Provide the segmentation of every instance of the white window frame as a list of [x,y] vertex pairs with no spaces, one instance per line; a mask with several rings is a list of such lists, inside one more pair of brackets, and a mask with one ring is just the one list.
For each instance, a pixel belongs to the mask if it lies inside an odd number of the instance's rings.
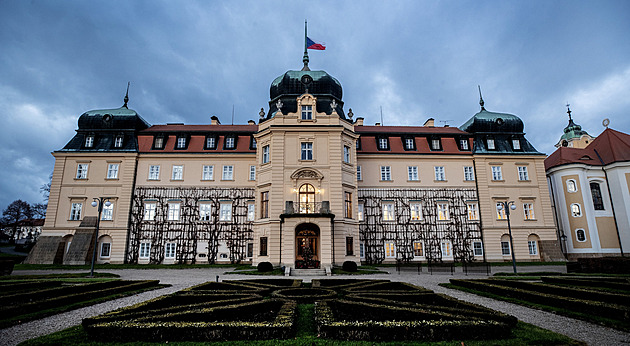
[[177,149],[184,149],[186,146],[186,137],[178,137],[177,140]]
[[365,258],[365,244],[362,242],[359,243],[359,248],[360,258]]
[[248,202],[247,207],[247,221],[255,221],[255,203],[253,202]]
[[343,150],[344,150],[343,157],[343,161],[346,163],[350,163],[350,147],[346,145],[344,145]]
[[[580,228],[575,230],[576,237],[576,241],[581,242],[586,242],[588,240],[588,236],[587,235],[586,230]],[[580,240],[579,232],[581,231],[583,233],[584,239],[582,240]]]
[[380,167],[381,175],[381,181],[391,181],[391,167],[389,166],[382,166]]
[[413,150],[414,148],[414,138],[406,138],[405,141],[405,149],[409,150]]
[[108,206],[105,204],[104,203],[102,207],[101,220],[104,221],[112,221],[113,219],[113,214],[114,204],[113,202]]
[[524,219],[527,220],[535,220],[534,205],[533,203],[529,202],[525,203],[523,203]]
[[269,145],[265,145],[262,149],[262,164],[264,164],[270,162],[270,149]]
[[394,203],[395,202],[383,202],[382,205],[382,220],[391,222],[395,220]]
[[[570,213],[572,217],[581,217],[582,215],[582,209],[580,204],[578,203],[572,203],[570,206]],[[577,215],[574,210],[574,206],[577,207]]]
[[473,166],[464,166],[464,180],[467,181],[473,181],[475,180]]
[[110,163],[109,165],[108,163],[107,178],[108,179],[118,179],[119,165],[118,163]]
[[378,142],[379,149],[384,150],[386,150],[388,147],[388,139],[386,138],[380,138],[379,137]]
[[146,259],[150,258],[151,243],[147,242],[142,242],[140,243],[139,252],[139,258],[142,259]]
[[461,138],[460,143],[461,150],[469,150],[469,143],[467,139],[462,139]]
[[149,175],[148,180],[159,180],[160,172],[160,165],[150,165],[149,170]]
[[173,165],[172,168],[172,173],[171,180],[183,180],[183,165]]
[[181,208],[181,203],[179,202],[168,202],[168,206],[167,221],[178,221],[180,220]]
[[207,203],[203,202],[205,203],[199,203],[199,220],[202,221],[211,221],[212,219],[212,205],[211,203]]
[[228,221],[232,221],[232,203],[231,201],[229,202],[221,202],[220,205],[219,221],[228,222]]
[[311,142],[301,142],[301,150],[300,159],[303,161],[312,161],[313,159],[313,143]]
[[[111,256],[111,243],[109,242],[102,242],[104,243],[100,243],[99,259],[100,258],[110,258]],[[104,250],[107,250],[105,254],[104,251]]]
[[538,255],[538,248],[537,243],[539,243],[535,240],[528,240],[528,247],[529,255]]
[[441,148],[440,144],[440,139],[432,139],[431,142],[431,149],[434,150],[439,150]]
[[144,213],[143,220],[148,221],[154,221],[155,219],[156,214],[157,204],[156,202],[145,202],[144,205]]
[[95,136],[93,135],[89,135],[85,137],[85,147],[88,148],[92,148],[94,145]]
[[226,136],[225,139],[225,148],[228,149],[234,149],[235,147],[235,137],[231,136]]
[[510,242],[508,241],[501,241],[501,252],[502,256],[507,256],[511,255],[511,249]]
[[154,142],[154,148],[157,149],[163,149],[164,147],[164,138],[162,137],[155,137]]
[[123,144],[123,136],[119,135],[120,136],[115,136],[114,143],[114,147],[117,148],[121,148]]
[[78,164],[77,165],[77,170],[76,179],[87,179],[88,170],[89,168],[89,164],[87,163],[80,163]]
[[362,169],[361,167],[363,166],[357,165],[357,180],[361,181],[362,179],[363,181],[362,176]]
[[385,258],[396,258],[396,244],[393,242],[385,242],[384,246],[385,248]]
[[250,165],[249,176],[249,180],[252,181],[256,180],[256,166],[254,165]]
[[212,136],[210,136],[206,138],[206,148],[208,149],[212,149],[216,148],[216,137]]
[[302,105],[301,108],[301,120],[313,120],[313,114],[312,105]]
[[81,220],[83,203],[72,203],[70,213],[69,220],[74,221],[79,221]]
[[234,167],[231,165],[224,165],[223,168],[222,176],[222,180],[224,180],[229,181],[234,180],[233,177]]
[[492,180],[495,181],[502,181],[503,179],[502,174],[502,170],[501,166],[491,166],[492,176]]
[[411,221],[419,221],[423,220],[423,216],[422,203],[418,202],[410,202],[410,217]]
[[475,202],[468,202],[467,205],[467,212],[468,220],[470,221],[474,221],[479,220],[479,211],[478,204]]
[[212,165],[203,165],[202,170],[202,180],[207,181],[212,180],[214,179],[213,175],[214,171],[214,166]]
[[473,244],[473,255],[476,256],[483,256],[483,243],[480,241],[474,241]]
[[[577,182],[573,179],[568,179],[566,182],[566,188],[567,192],[572,193],[574,193],[578,191]],[[572,183],[573,187],[572,188],[570,183]]]
[[435,178],[436,181],[446,181],[445,172],[445,168],[442,166],[434,166],[434,170]]
[[164,258],[167,259],[174,259],[176,256],[176,245],[178,244],[171,242],[165,244],[165,253]]
[[496,150],[495,142],[494,139],[487,139],[487,146],[488,150]]
[[[413,250],[413,255],[414,259],[424,258],[425,256],[425,251],[424,242],[422,241],[414,241],[412,246],[413,246],[412,252]],[[416,255],[416,244],[419,244],[421,249],[421,255]]]
[[512,139],[512,145],[514,150],[521,150],[520,140],[518,139]]
[[408,180],[411,181],[419,181],[418,167],[416,166],[408,166]]
[[444,241],[441,241],[440,247],[442,255],[442,258],[452,258],[453,256],[452,245],[451,241],[447,240],[442,240]]
[[529,177],[528,173],[527,166],[518,166],[517,169],[518,171],[519,181],[529,181]]
[[437,202],[436,204],[437,216],[437,220],[440,221],[446,221],[450,220],[450,214],[449,207],[450,207],[448,202]]

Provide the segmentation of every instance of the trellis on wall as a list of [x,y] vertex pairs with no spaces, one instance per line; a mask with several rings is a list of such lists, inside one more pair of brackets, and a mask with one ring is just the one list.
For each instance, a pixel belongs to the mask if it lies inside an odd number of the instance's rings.
[[[131,223],[127,254],[127,263],[138,263],[140,242],[151,242],[149,263],[163,263],[166,243],[176,243],[175,262],[195,264],[199,253],[205,254],[209,263],[214,263],[218,260],[219,246],[222,242],[228,249],[228,258],[231,263],[237,263],[247,258],[247,244],[253,241],[252,221],[247,219],[248,204],[254,201],[254,189],[245,188],[157,187],[136,187],[134,195],[131,216]],[[168,220],[168,202],[176,202],[180,204],[180,212],[179,219],[174,221]],[[219,221],[220,207],[222,203],[231,202],[232,220]],[[211,204],[211,216],[209,221],[200,220],[199,204]],[[156,203],[154,220],[144,220],[145,203]]]
[[[366,264],[378,264],[385,260],[385,242],[394,242],[396,251],[395,258],[404,262],[408,262],[414,259],[413,243],[418,241],[423,242],[424,259],[428,261],[442,261],[444,258],[441,245],[442,241],[449,241],[452,245],[452,259],[457,262],[470,262],[475,259],[472,248],[473,241],[481,241],[482,237],[479,220],[469,220],[467,204],[476,202],[478,198],[475,189],[358,189],[358,202],[363,204],[364,212],[364,219],[359,224],[360,240],[364,245],[364,253]],[[449,218],[445,220],[438,220],[437,203],[447,202],[449,207]],[[390,221],[383,221],[383,203],[392,203],[394,207],[394,219]],[[420,202],[422,209],[422,220],[411,220],[411,206],[412,202]]]

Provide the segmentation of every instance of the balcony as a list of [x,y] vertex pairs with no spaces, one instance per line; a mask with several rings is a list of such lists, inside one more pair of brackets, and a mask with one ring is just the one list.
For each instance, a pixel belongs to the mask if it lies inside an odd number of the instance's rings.
[[329,201],[315,202],[303,202],[285,201],[285,208],[284,215],[297,215],[320,214],[331,214]]

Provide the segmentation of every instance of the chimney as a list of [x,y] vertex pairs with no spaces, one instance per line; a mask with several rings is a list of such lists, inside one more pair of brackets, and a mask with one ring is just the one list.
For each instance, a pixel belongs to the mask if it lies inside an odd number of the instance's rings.
[[248,120],[248,125],[255,125],[256,124],[254,120]]
[[375,125],[376,126],[381,126],[381,123],[380,122],[376,122]]
[[357,117],[355,123],[353,123],[357,126],[363,126],[364,118],[362,117]]
[[436,126],[434,124],[434,118],[429,118],[424,124],[423,126],[426,127],[432,127]]
[[221,124],[218,117],[216,116],[211,116],[211,125],[219,125]]

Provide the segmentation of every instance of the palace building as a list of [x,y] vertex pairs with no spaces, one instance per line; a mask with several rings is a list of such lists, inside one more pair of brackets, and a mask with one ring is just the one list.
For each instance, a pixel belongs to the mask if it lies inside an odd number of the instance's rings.
[[[344,107],[341,83],[324,71],[311,71],[306,54],[302,70],[283,73],[271,83],[268,111],[261,109],[258,120],[241,125],[222,125],[216,116],[206,125],[165,124],[151,126],[125,103],[121,108],[89,111],[79,117],[77,132],[65,147],[52,153],[56,160],[45,227],[39,242],[26,261],[33,263],[84,263],[91,260],[98,210],[90,205],[94,198],[104,197],[112,203],[103,207],[99,227],[97,257],[98,263],[269,263],[294,268],[329,268],[347,261],[375,264],[399,261],[508,261],[513,253],[519,261],[562,260],[545,174],[544,155],[536,150],[525,137],[523,120],[512,114],[489,112],[483,107],[460,127],[435,127],[433,118],[418,126],[393,126],[369,125]],[[510,212],[496,207],[503,202],[511,202],[516,208]],[[513,239],[510,243],[507,218],[509,214]]]

